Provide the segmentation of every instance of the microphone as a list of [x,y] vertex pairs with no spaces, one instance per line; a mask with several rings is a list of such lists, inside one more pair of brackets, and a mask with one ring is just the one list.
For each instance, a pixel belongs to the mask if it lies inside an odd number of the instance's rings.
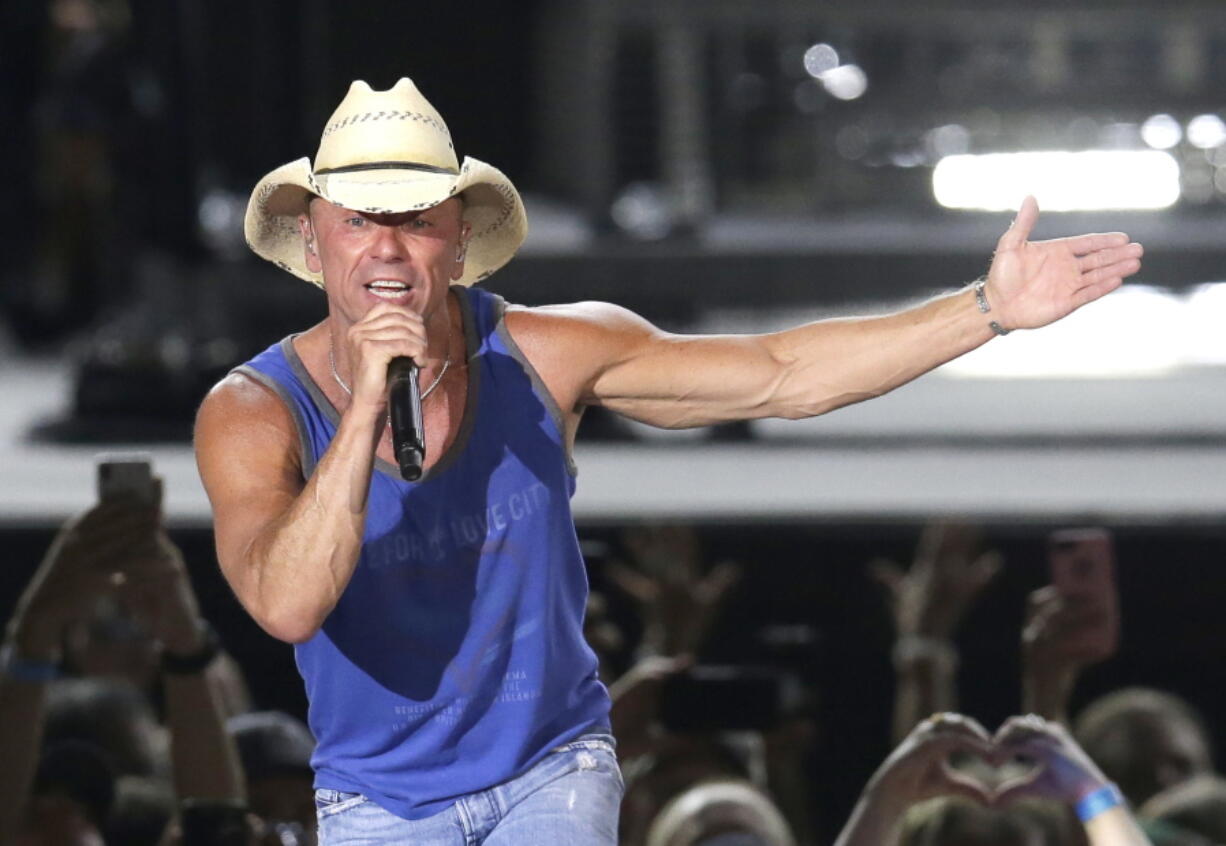
[[418,367],[410,357],[397,356],[388,364],[389,406],[394,449],[402,477],[408,481],[416,481],[421,477],[425,451],[424,430],[418,372]]

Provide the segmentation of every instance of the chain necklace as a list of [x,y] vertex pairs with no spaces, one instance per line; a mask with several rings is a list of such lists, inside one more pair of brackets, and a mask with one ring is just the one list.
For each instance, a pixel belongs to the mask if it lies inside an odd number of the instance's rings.
[[[443,367],[430,385],[425,391],[421,393],[420,398],[423,402],[428,396],[440,383],[449,368],[451,362],[450,349],[448,351]],[[329,350],[329,361],[332,375],[337,383],[348,395],[352,396],[352,392],[350,388],[340,376],[335,366],[333,348],[330,341]]]

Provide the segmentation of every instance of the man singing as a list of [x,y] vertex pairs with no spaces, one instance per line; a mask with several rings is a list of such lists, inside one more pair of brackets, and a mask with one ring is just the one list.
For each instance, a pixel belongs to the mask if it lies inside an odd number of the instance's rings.
[[[997,248],[987,280],[891,316],[819,322],[757,336],[681,336],[664,333],[628,310],[597,302],[524,309],[473,286],[510,260],[527,231],[520,195],[500,171],[472,158],[459,163],[442,118],[407,78],[385,92],[356,81],[325,127],[315,161],[300,159],[271,172],[254,188],[246,218],[247,241],[258,254],[325,290],[326,319],[272,346],[222,380],[203,401],[196,426],[196,457],[214,511],[217,552],[225,576],[249,614],[271,635],[294,644],[309,699],[321,840],[326,844],[615,844],[621,779],[608,730],[609,700],[581,631],[587,584],[569,506],[576,482],[571,446],[584,407],[598,405],[660,427],[691,427],[751,418],[812,416],[886,392],[1009,330],[1043,326],[1116,288],[1140,267],[1141,247],[1119,232],[1029,243],[1038,208],[1028,199]],[[410,357],[419,367],[426,452],[421,480],[404,482],[395,464],[388,406],[388,368],[396,357]]]

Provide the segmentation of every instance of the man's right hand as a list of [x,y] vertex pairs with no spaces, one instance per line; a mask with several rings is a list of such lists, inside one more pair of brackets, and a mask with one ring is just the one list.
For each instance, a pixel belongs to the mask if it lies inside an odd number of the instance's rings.
[[382,414],[387,404],[387,367],[394,358],[402,356],[412,358],[420,367],[425,365],[428,340],[424,321],[421,315],[405,308],[378,302],[361,320],[349,327],[346,334],[346,359],[351,375],[351,406],[360,411]]

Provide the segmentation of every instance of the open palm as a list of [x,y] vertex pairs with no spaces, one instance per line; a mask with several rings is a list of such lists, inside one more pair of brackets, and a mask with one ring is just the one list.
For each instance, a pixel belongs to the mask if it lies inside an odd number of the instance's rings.
[[1143,249],[1139,243],[1130,243],[1124,232],[1089,234],[1043,241],[1027,241],[1039,214],[1038,205],[1033,197],[1026,197],[1012,225],[1000,239],[989,273],[987,294],[995,320],[1006,328],[1036,328],[1052,322],[1119,287],[1124,278],[1138,272]]

